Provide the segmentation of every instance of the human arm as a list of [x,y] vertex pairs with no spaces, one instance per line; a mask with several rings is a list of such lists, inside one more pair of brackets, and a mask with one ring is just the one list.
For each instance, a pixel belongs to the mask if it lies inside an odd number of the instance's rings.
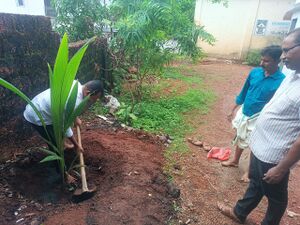
[[77,141],[74,136],[73,132],[71,128],[68,128],[66,134],[67,138],[74,144],[74,146],[78,152],[79,151],[84,152],[84,149],[83,149],[81,145],[80,147]]
[[236,109],[240,106],[238,105],[236,103],[230,112],[227,116],[228,121],[231,122],[233,119],[234,118]]
[[81,127],[82,123],[81,119],[78,117],[76,117],[74,124],[76,126],[77,126]]
[[251,73],[250,73],[243,86],[243,87],[238,96],[236,96],[235,103],[235,104],[230,112],[227,116],[228,121],[230,121],[231,122],[235,116],[236,110],[239,106],[243,104],[247,95],[248,90],[250,86],[250,83]]
[[70,138],[69,136],[68,138],[74,145],[77,151],[79,151],[84,152],[84,148],[83,150],[82,146],[80,146],[74,136],[73,134]]
[[283,178],[284,176],[289,170],[300,158],[300,136],[299,136],[294,143],[290,149],[287,154],[279,163],[279,164],[272,168],[268,170],[268,172],[264,174],[264,176],[263,180],[268,183],[270,184],[274,184],[280,182]]
[[235,101],[236,105],[242,105],[244,102],[247,95],[247,93],[249,89],[250,85],[251,73],[250,73],[245,82],[242,89],[239,94],[236,98]]

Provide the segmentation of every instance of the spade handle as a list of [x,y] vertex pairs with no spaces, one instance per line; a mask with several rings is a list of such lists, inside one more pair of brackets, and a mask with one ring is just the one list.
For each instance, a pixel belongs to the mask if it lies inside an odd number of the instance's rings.
[[[80,168],[81,179],[82,183],[82,190],[83,192],[88,191],[87,181],[86,178],[85,167],[83,154],[80,150],[79,152]],[[80,128],[77,124],[76,129],[77,127],[78,144],[82,149],[81,135],[80,130]]]

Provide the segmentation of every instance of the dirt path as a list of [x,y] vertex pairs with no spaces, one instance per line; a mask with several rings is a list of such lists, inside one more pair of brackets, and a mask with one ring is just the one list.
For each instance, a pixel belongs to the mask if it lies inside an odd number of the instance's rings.
[[[241,169],[227,168],[223,168],[218,161],[212,160],[207,160],[205,152],[196,146],[190,145],[191,153],[181,159],[182,170],[180,175],[175,175],[175,180],[181,191],[181,201],[182,209],[179,215],[178,224],[217,225],[226,225],[237,224],[223,216],[216,208],[216,201],[223,201],[234,204],[243,194],[248,184],[237,182],[242,174]],[[234,133],[229,122],[226,120],[226,116],[234,104],[234,98],[241,88],[246,77],[251,68],[247,66],[234,64],[229,64],[218,62],[198,65],[192,65],[191,68],[194,72],[198,72],[204,81],[204,88],[213,89],[217,96],[217,100],[212,109],[207,115],[201,116],[195,122],[198,126],[197,131],[191,136],[201,138],[214,146],[220,146],[224,147],[229,146]],[[288,210],[292,211],[296,213],[300,213],[300,191],[298,187],[300,175],[300,168],[298,165],[292,172],[289,190],[289,203]],[[264,215],[266,208],[266,201],[265,198],[249,217],[247,224],[259,224]],[[290,218],[285,214],[282,224],[289,225],[293,225],[300,224],[299,217]]]

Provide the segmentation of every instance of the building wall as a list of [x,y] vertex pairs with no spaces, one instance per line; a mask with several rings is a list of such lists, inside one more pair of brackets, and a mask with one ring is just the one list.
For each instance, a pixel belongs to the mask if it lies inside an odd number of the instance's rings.
[[199,42],[198,44],[203,48],[205,52],[212,56],[227,58],[238,59],[244,58],[249,49],[257,48],[261,48],[269,44],[280,43],[283,38],[263,36],[258,37],[254,35],[254,29],[257,19],[262,19],[270,21],[281,21],[284,13],[292,7],[294,3],[294,0],[230,0],[227,8],[220,4],[213,4],[206,0],[197,0],[195,12],[195,23],[198,25],[204,25],[207,31],[215,36],[217,40],[214,46]]
[[[300,26],[300,10],[298,10],[294,12],[291,19],[294,20],[292,19],[297,19],[297,24],[296,22],[295,28],[299,28]],[[294,72],[295,71],[286,68],[286,66],[284,66],[282,70],[283,73],[287,76],[289,76],[293,74]],[[295,2],[295,6],[298,3],[300,3],[300,0],[296,0]]]
[[23,0],[23,6],[19,6],[18,4],[19,0],[0,0],[0,13],[6,13],[19,14],[38,15],[45,15],[45,13],[44,0]]
[[[257,13],[257,19],[265,19],[269,21],[269,22],[273,20],[281,21],[285,12],[289,10],[294,4],[294,0],[261,0],[259,4],[258,10]],[[249,46],[250,48],[259,49],[271,44],[278,44],[280,45],[284,37],[284,36],[279,37],[277,36],[260,36],[252,35],[251,41]]]

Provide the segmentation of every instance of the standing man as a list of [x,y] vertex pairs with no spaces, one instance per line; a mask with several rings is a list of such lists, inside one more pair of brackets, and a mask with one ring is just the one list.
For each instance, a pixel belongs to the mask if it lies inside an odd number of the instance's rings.
[[300,29],[298,28],[291,32],[284,40],[282,46],[282,60],[289,69],[295,70],[294,74],[286,78],[271,100],[262,111],[256,123],[256,126],[252,133],[250,141],[251,157],[249,174],[250,182],[245,194],[243,198],[237,202],[233,209],[224,205],[218,202],[218,207],[223,214],[241,223],[243,223],[252,210],[258,205],[264,195],[268,198],[268,207],[264,218],[261,225],[279,225],[288,203],[288,192],[289,170],[296,164],[300,158],[300,61]]
[[[278,66],[282,52],[281,47],[273,45],[265,48],[261,51],[261,60],[260,67],[254,68],[250,73],[240,93],[236,98],[236,103],[228,117],[236,131],[236,135],[233,141],[233,143],[236,147],[235,153],[233,159],[222,163],[222,166],[229,167],[238,167],[239,161],[240,158],[244,149],[248,148],[250,134],[254,127],[257,118],[260,112],[263,108],[271,99],[285,77],[283,73],[279,70]],[[241,180],[245,182],[249,182],[248,175],[248,170],[243,176]],[[237,112],[235,118],[232,120],[236,110],[240,105],[241,107]]]

